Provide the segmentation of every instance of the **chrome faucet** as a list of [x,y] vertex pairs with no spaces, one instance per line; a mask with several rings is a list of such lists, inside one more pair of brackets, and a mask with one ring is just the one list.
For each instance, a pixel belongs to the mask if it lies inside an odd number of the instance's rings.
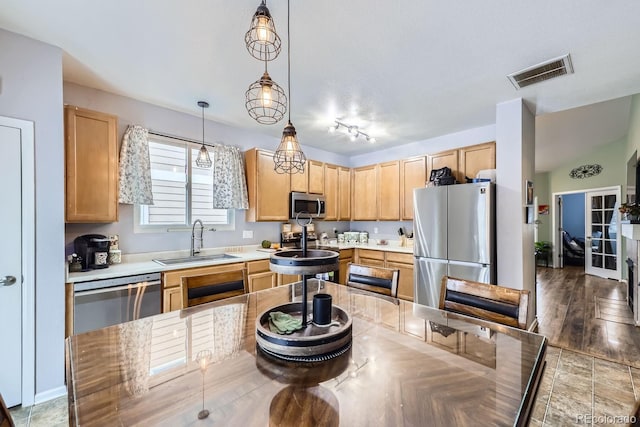
[[[200,219],[196,219],[193,224],[192,230],[191,241],[190,256],[193,256],[199,253],[202,248],[203,244],[203,236],[204,226],[201,220]],[[200,224],[200,234],[199,238],[195,238],[195,228],[198,223]],[[195,240],[199,240],[199,246],[198,250],[195,250]]]

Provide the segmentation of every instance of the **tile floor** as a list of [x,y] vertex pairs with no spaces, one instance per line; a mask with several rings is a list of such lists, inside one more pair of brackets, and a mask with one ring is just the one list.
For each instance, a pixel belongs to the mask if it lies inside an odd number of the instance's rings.
[[[640,369],[565,349],[549,346],[547,350],[546,365],[531,415],[530,426],[551,426],[555,427],[568,426],[625,425],[627,421],[614,417],[624,417],[630,414],[636,399],[640,399]],[[26,408],[13,408],[11,412],[17,427],[60,427],[68,425],[67,400],[65,396],[45,403]]]

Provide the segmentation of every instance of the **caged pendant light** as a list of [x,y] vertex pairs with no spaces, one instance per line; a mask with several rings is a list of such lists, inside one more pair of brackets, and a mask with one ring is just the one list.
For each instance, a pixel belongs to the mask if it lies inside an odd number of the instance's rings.
[[262,0],[253,17],[250,28],[245,35],[245,39],[246,47],[249,52],[254,58],[265,61],[270,61],[274,59],[279,55],[281,48],[281,42],[280,38],[276,32],[275,26],[269,10],[266,5],[265,0]]
[[288,65],[288,83],[289,103],[288,122],[284,129],[281,141],[273,157],[275,166],[274,168],[276,172],[281,174],[288,173],[304,173],[306,158],[300,147],[297,137],[295,128],[291,122],[291,107],[290,62],[290,0],[287,0],[287,43]]
[[267,65],[265,60],[265,71],[261,78],[257,81],[250,85],[249,89],[245,93],[246,100],[245,105],[250,116],[259,123],[268,125],[277,123],[283,118],[287,110],[287,98],[283,89],[275,82],[270,77],[267,71]]
[[202,145],[200,149],[199,153],[195,161],[196,165],[201,168],[210,168],[212,165],[212,161],[209,154],[208,150],[205,145],[204,132],[204,109],[209,107],[209,103],[202,101],[198,101],[197,105],[202,108]]

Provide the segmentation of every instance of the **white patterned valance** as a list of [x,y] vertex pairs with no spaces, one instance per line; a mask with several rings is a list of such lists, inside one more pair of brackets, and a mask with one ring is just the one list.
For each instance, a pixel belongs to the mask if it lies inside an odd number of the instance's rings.
[[214,150],[213,199],[213,209],[248,209],[248,196],[243,155],[238,147],[219,145],[215,145]]
[[124,135],[120,152],[119,175],[119,203],[130,204],[149,205],[153,205],[153,199],[150,166],[148,135],[148,130],[138,125],[134,125],[128,127]]

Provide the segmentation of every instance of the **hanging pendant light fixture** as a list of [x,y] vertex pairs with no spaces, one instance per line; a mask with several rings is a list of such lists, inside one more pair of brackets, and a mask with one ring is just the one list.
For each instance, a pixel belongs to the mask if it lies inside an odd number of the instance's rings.
[[290,62],[290,0],[287,0],[287,44],[288,66],[288,85],[289,103],[288,122],[284,129],[281,141],[273,157],[275,165],[274,169],[278,173],[282,174],[287,173],[304,173],[306,158],[299,145],[295,128],[291,122],[291,107]]
[[202,108],[202,145],[200,149],[199,153],[195,161],[196,165],[201,168],[210,168],[212,165],[212,161],[209,154],[208,150],[205,145],[204,132],[204,109],[209,107],[209,103],[202,101],[198,101],[197,105]]
[[275,26],[269,10],[266,5],[265,0],[262,0],[253,17],[249,31],[245,35],[245,41],[247,49],[252,56],[257,59],[266,61],[270,61],[276,58],[280,52],[281,48],[281,42],[280,38],[276,32]]
[[270,77],[267,71],[267,64],[265,60],[265,71],[261,78],[257,81],[250,85],[249,89],[245,92],[246,101],[245,105],[249,114],[253,119],[262,124],[274,124],[280,121],[284,116],[287,110],[287,98],[283,89],[275,82]]

